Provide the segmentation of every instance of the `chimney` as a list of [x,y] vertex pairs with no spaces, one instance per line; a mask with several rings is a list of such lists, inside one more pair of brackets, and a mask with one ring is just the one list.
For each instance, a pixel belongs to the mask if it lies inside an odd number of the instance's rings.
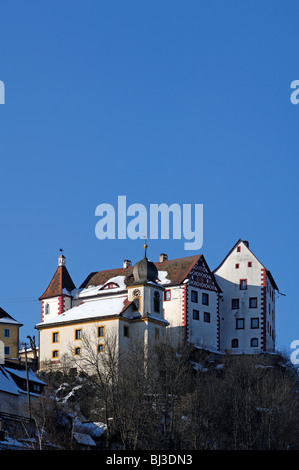
[[167,260],[168,260],[168,255],[164,253],[161,253],[160,255],[159,262],[161,263]]
[[249,242],[247,241],[243,241],[244,245],[249,249]]
[[125,259],[123,262],[123,269],[125,269],[132,265],[132,262],[129,260]]

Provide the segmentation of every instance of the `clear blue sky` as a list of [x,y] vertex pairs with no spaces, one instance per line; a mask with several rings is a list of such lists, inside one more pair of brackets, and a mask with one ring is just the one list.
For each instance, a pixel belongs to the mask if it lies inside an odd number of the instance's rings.
[[[125,257],[135,262],[143,256],[142,240],[98,240],[95,235],[95,207],[104,201],[116,205],[117,195],[126,195],[129,203],[204,204],[204,243],[201,250],[212,270],[216,267],[239,238],[249,240],[251,249],[273,275],[280,289],[287,296],[277,299],[277,346],[288,350],[291,341],[299,339],[298,316],[298,197],[299,107],[290,103],[290,83],[299,78],[298,29],[298,1],[233,1],[121,0],[17,1],[1,3],[0,32],[0,79],[5,83],[6,103],[0,106],[0,147],[1,169],[0,194],[1,225],[0,236],[0,305],[22,323],[21,339],[38,332],[33,327],[40,319],[39,296],[43,293],[56,269],[59,250],[63,246],[69,271],[77,287],[93,271],[121,266]],[[172,258],[195,254],[185,251],[182,240],[149,241],[149,258],[157,260],[160,252],[166,252]]]

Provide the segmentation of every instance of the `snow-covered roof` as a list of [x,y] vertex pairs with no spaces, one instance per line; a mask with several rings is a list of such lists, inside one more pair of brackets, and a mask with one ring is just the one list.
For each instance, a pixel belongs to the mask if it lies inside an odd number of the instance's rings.
[[74,438],[79,444],[89,446],[96,446],[96,444],[90,435],[77,432],[74,432],[73,434]]
[[[26,379],[26,370],[24,369],[19,370],[17,369],[6,367],[5,366],[5,370],[10,373],[22,379]],[[29,367],[28,369],[28,380],[36,383],[46,385],[45,382],[41,381],[34,373]]]
[[0,365],[0,391],[16,395],[20,395],[19,389],[9,374],[5,373],[5,370]]
[[105,285],[112,284],[116,284],[117,287],[110,288],[109,291],[113,292],[119,292],[127,289],[125,282],[126,277],[121,275],[120,275],[109,278],[105,283],[106,284],[102,284],[95,286],[91,285],[86,288],[82,289],[78,295],[79,298],[83,298],[88,297],[95,296],[102,293],[106,293]]
[[171,280],[167,278],[168,274],[168,272],[167,271],[159,270],[158,273],[158,278],[160,283],[163,284],[167,284],[171,282]]
[[127,296],[121,296],[117,297],[112,297],[101,299],[86,301],[72,308],[61,314],[46,320],[42,323],[35,326],[40,326],[48,324],[69,322],[79,320],[89,319],[93,318],[111,316],[116,316],[120,314],[124,308]]
[[23,324],[17,321],[2,308],[0,306],[0,323],[3,324],[7,324],[23,326],[21,325]]
[[6,324],[17,325],[21,325],[21,323],[9,317],[4,317],[6,318],[0,318],[0,324]]

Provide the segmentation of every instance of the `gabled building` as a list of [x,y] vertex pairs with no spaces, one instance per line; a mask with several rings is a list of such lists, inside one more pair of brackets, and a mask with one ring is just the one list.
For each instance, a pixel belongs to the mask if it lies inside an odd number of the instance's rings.
[[218,267],[214,271],[215,278],[222,291],[222,297],[219,308],[220,318],[220,347],[222,351],[233,353],[246,353],[273,352],[275,348],[275,294],[278,288],[270,271],[260,262],[249,248],[249,243],[240,239],[233,247]]
[[[42,303],[41,321],[36,327],[39,332],[39,352],[41,368],[46,367],[49,362],[53,365],[59,365],[64,357],[77,360],[86,354],[84,342],[84,337],[93,342],[96,354],[105,354],[107,340],[114,341],[116,354],[120,354],[128,348],[131,341],[143,341],[145,351],[161,337],[168,323],[163,317],[162,305],[164,288],[156,282],[157,276],[157,267],[147,259],[146,255],[131,269],[123,268],[120,275],[119,270],[108,272],[92,273],[77,291],[70,282],[71,291],[67,290],[66,286],[60,283],[59,289],[53,289],[53,297],[49,295],[55,280],[55,275],[45,293],[41,298],[41,302],[45,302],[51,307],[45,309]],[[59,309],[62,295],[68,299],[68,309]],[[58,263],[61,268],[61,256]],[[66,271],[65,262],[63,266]]]
[[[30,417],[30,411],[27,405],[30,399],[32,403],[38,396],[40,396],[46,384],[38,378],[29,367],[26,373],[25,366],[18,364],[13,361],[5,361],[5,364],[0,365],[0,419],[4,420],[15,419],[18,417]],[[29,397],[28,401],[27,381],[28,377]]]
[[85,354],[82,336],[94,334],[98,354],[105,353],[107,339],[113,335],[117,338],[117,347],[119,354],[127,348],[131,341],[141,338],[147,351],[166,331],[175,344],[186,341],[196,348],[206,349],[214,352],[243,353],[256,353],[275,350],[275,292],[278,288],[269,270],[264,267],[249,248],[248,242],[239,240],[217,268],[212,273],[203,254],[174,259],[169,259],[163,252],[155,263],[148,260],[145,247],[145,257],[133,266],[130,260],[124,260],[122,267],[90,273],[78,289],[76,288],[66,267],[65,257],[61,255],[58,260],[58,267],[48,287],[41,297],[41,322],[35,326],[39,332],[39,350],[41,367],[48,362],[58,366],[65,355],[79,358]]
[[172,333],[177,341],[185,340],[192,344],[196,347],[210,349],[214,351],[219,351],[220,346],[219,315],[219,301],[221,290],[203,255],[198,255],[169,260],[166,254],[161,253],[159,261],[156,265],[158,270],[158,282],[162,284],[165,288],[163,307],[165,319],[169,322]]
[[169,260],[165,254],[161,254],[159,261],[155,263],[148,260],[145,252],[145,257],[133,266],[129,260],[124,260],[122,268],[92,272],[77,290],[66,268],[65,258],[61,255],[58,261],[58,268],[44,294],[40,297],[41,305],[41,322],[35,326],[39,332],[39,350],[41,367],[48,362],[59,365],[63,356],[72,354],[77,358],[84,355],[83,335],[96,335],[97,353],[104,353],[106,339],[113,334],[117,339],[118,347],[120,352],[128,346],[131,339],[142,338],[147,349],[164,334],[165,329],[170,330],[173,342],[187,341],[198,347],[219,350],[219,295],[221,291],[203,255]]
[[5,310],[0,307],[0,355],[1,363],[6,359],[14,359],[18,358],[19,340],[19,327],[24,326],[5,311]]

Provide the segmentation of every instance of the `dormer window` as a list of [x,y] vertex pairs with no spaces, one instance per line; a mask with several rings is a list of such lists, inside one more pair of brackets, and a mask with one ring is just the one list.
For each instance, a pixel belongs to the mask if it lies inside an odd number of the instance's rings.
[[110,289],[119,288],[119,285],[115,283],[112,282],[107,284],[102,288],[105,289]]

